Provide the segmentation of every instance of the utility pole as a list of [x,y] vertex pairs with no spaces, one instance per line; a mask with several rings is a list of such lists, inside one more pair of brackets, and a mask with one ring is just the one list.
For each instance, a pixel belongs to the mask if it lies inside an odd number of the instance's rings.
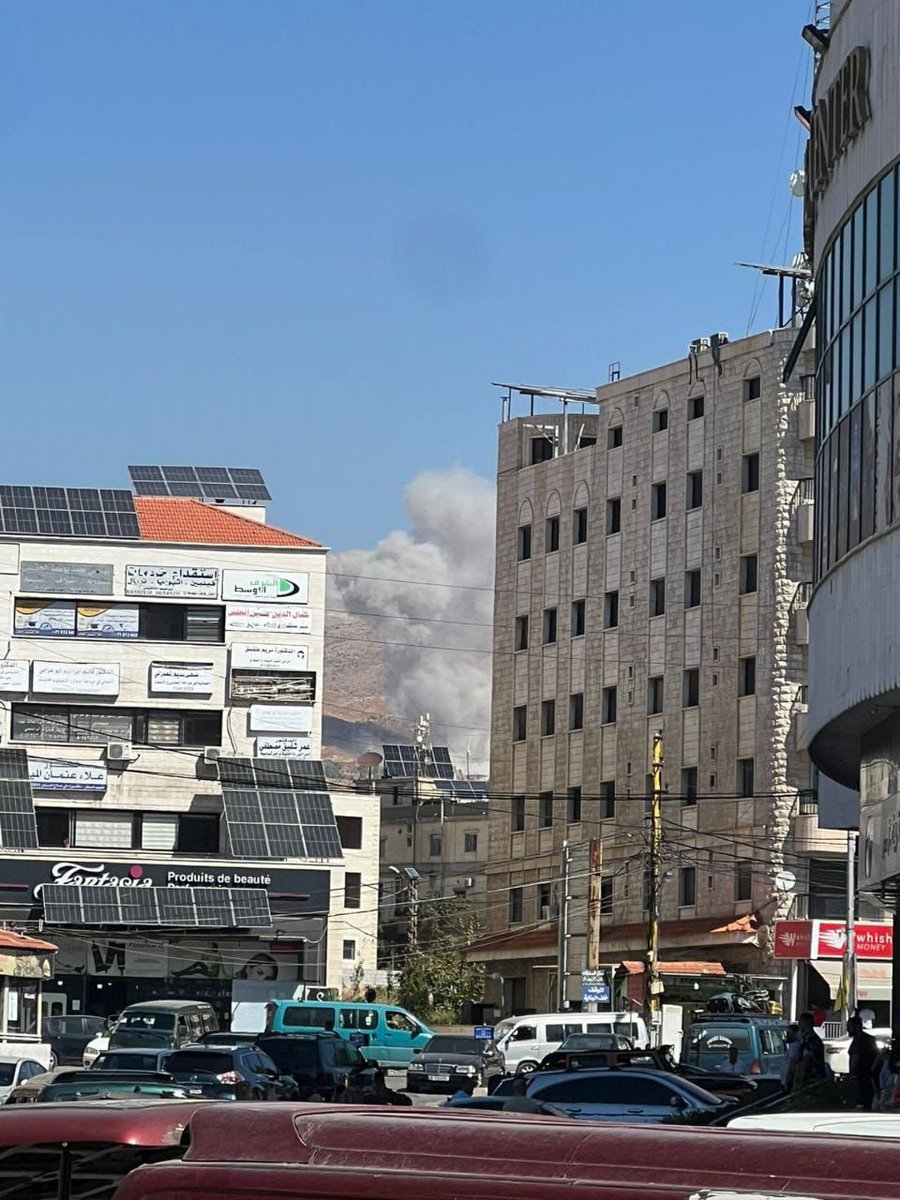
[[657,731],[653,736],[651,776],[652,780],[652,796],[649,847],[648,950],[647,977],[647,1009],[649,1017],[651,1044],[658,1045],[660,1030],[660,998],[661,989],[658,966],[659,962],[659,917],[660,911],[662,823],[661,808],[663,752],[663,740],[661,732]]
[[416,952],[418,948],[418,905],[419,901],[418,892],[418,873],[415,878],[410,878],[408,883],[409,899],[409,912],[407,928],[408,942],[408,948],[411,954]]
[[558,953],[557,1010],[561,1012],[568,1008],[567,993],[568,961],[570,882],[570,853],[568,840],[563,842],[560,877],[561,899],[558,923],[559,934]]
[[858,834],[850,829],[847,836],[847,903],[846,936],[844,967],[844,984],[845,1020],[856,1012],[856,964],[855,941],[856,893],[856,853]]

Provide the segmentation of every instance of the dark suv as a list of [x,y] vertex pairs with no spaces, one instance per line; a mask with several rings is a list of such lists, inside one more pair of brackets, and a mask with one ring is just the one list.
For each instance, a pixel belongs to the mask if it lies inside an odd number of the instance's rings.
[[241,1100],[289,1100],[297,1098],[297,1088],[292,1078],[283,1074],[268,1055],[254,1046],[189,1045],[171,1053],[165,1063],[165,1071],[180,1083],[207,1085],[213,1098]]
[[104,1017],[88,1015],[66,1015],[46,1018],[43,1023],[43,1038],[50,1043],[53,1055],[54,1065],[75,1064],[81,1067],[85,1048],[96,1036],[107,1032],[107,1022]]
[[333,1100],[339,1092],[345,1089],[364,1089],[372,1087],[375,1071],[374,1065],[368,1062],[357,1048],[334,1033],[325,1031],[318,1033],[284,1035],[272,1034],[260,1034],[256,1043],[277,1065],[280,1071],[292,1077],[299,1091],[300,1100],[316,1093],[326,1100]]

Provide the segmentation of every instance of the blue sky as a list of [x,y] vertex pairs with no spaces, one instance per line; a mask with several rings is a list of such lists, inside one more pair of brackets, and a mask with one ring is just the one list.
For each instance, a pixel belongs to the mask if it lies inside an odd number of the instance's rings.
[[[259,465],[277,497],[272,519],[341,548],[369,545],[403,521],[402,488],[418,471],[461,464],[492,475],[498,405],[489,383],[496,378],[584,388],[605,381],[612,359],[628,374],[682,355],[691,338],[718,329],[745,334],[758,281],[734,260],[788,260],[798,246],[799,201],[791,207],[787,184],[800,141],[790,107],[802,98],[811,53],[799,37],[811,0],[696,0],[426,1],[156,0],[151,4],[9,0],[0,10],[5,69],[0,75],[0,384],[6,433],[0,445],[0,482],[123,486],[127,462]],[[758,329],[774,322],[775,295],[767,290],[753,324]]]

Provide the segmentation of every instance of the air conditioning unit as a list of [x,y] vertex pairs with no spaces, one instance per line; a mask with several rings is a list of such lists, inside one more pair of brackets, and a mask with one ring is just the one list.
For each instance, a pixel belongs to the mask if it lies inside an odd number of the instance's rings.
[[717,332],[710,335],[710,343],[715,344],[719,346],[723,346],[729,343],[730,340],[728,332]]
[[203,761],[208,764],[215,763],[222,755],[222,751],[221,747],[211,747],[204,747],[203,757]]
[[106,752],[106,760],[108,764],[125,764],[134,760],[135,756],[132,743],[128,742],[115,741],[107,743]]
[[474,887],[474,882],[475,882],[473,877],[465,877],[465,885],[468,890]]
[[698,338],[691,341],[689,348],[689,352],[693,355],[698,355],[703,352],[709,350],[710,346],[710,338]]

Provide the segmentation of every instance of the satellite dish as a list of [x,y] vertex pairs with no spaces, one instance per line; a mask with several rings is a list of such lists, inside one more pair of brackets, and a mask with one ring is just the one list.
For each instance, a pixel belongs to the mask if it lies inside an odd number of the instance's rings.
[[777,873],[774,881],[776,890],[783,893],[791,891],[796,886],[796,876],[790,870],[782,870]]
[[794,170],[789,179],[789,186],[791,193],[794,198],[803,198],[805,194],[806,180],[806,175],[804,169]]
[[366,768],[374,768],[379,766],[383,761],[383,756],[375,751],[364,753],[357,758],[357,765]]

